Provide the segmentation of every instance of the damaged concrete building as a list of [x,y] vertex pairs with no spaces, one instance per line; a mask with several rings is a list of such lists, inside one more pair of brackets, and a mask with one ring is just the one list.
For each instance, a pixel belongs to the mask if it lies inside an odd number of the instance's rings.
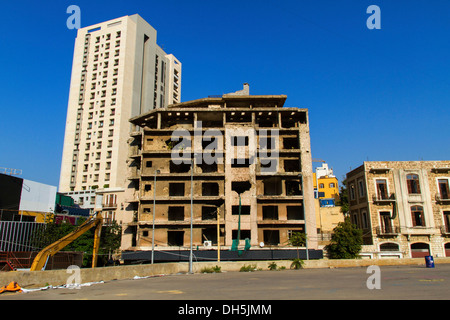
[[282,107],[287,97],[283,95],[249,95],[248,85],[244,85],[244,90],[218,97],[212,97],[175,104],[148,112],[130,120],[133,126],[130,142],[128,204],[121,249],[125,252],[138,252],[184,250],[189,249],[191,238],[191,214],[192,218],[192,243],[195,248],[217,250],[217,246],[226,251],[231,250],[234,240],[238,239],[239,248],[249,247],[253,250],[290,249],[295,251],[288,241],[293,232],[306,232],[308,237],[307,247],[320,258],[323,252],[317,248],[317,241],[308,115],[308,109]]

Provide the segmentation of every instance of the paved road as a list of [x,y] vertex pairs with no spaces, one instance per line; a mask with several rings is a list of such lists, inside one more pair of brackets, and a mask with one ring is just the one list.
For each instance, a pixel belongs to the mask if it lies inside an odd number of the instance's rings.
[[[0,295],[0,300],[91,300],[96,299],[111,300],[200,300],[299,300],[322,299],[412,299],[416,300],[435,299],[450,299],[450,265],[442,264],[430,269],[423,266],[398,266],[380,267],[379,282],[374,278],[377,273],[367,273],[367,268],[314,269],[273,271],[258,271],[249,273],[237,272],[226,272],[218,274],[189,274],[172,275],[134,280],[120,280],[97,284],[79,289],[56,289],[27,293],[9,293]],[[369,277],[373,277],[368,283],[374,285],[381,284],[381,289],[368,289],[367,282]]]

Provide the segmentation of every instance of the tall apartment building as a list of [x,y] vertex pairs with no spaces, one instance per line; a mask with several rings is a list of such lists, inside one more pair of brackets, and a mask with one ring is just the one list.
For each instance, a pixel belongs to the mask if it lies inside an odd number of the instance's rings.
[[349,199],[351,221],[363,230],[364,240],[362,255],[374,257],[421,257],[429,254],[440,257],[450,256],[450,161],[370,161],[346,174]]
[[192,239],[194,247],[215,246],[219,245],[227,250],[224,254],[232,254],[233,240],[240,240],[241,249],[250,244],[252,252],[265,250],[270,260],[271,249],[291,249],[296,256],[295,249],[288,245],[288,240],[293,232],[308,232],[308,249],[317,249],[316,219],[314,209],[313,179],[308,118],[308,109],[282,107],[287,97],[282,95],[249,95],[247,84],[244,90],[214,98],[207,98],[175,104],[166,108],[153,110],[130,120],[135,127],[130,145],[130,196],[127,217],[123,227],[122,248],[125,259],[149,259],[153,236],[153,217],[155,221],[154,246],[158,252],[188,249],[191,237],[190,226],[192,209],[193,227]]
[[79,29],[75,43],[73,63],[60,180],[59,191],[71,193],[91,189],[100,190],[106,200],[100,208],[114,210],[118,207],[123,207],[119,200],[127,184],[128,141],[131,127],[129,119],[143,113],[180,102],[181,84],[181,63],[171,54],[166,54],[157,44],[157,31],[137,14],[131,16],[127,16]]

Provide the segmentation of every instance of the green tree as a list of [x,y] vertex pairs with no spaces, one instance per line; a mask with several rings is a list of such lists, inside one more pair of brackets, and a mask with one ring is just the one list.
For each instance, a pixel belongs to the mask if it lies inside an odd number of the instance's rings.
[[347,187],[347,180],[344,178],[342,182],[342,186],[340,187],[340,191],[339,200],[337,204],[337,205],[341,206],[341,213],[345,214],[344,215],[344,216],[348,214],[349,210],[348,190]]
[[289,239],[289,243],[293,246],[297,247],[297,259],[299,259],[299,247],[305,245],[306,243],[306,234],[301,232],[293,232],[291,237]]
[[349,218],[346,218],[344,222],[339,223],[333,230],[333,232],[330,244],[326,246],[330,259],[353,259],[357,258],[359,253],[361,250],[363,242],[362,235],[362,230],[355,225],[351,223]]

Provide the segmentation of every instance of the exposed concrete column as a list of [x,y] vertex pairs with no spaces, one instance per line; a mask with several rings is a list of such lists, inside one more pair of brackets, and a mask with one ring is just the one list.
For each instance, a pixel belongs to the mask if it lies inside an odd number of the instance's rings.
[[301,145],[301,168],[303,183],[303,204],[304,208],[306,229],[308,238],[308,249],[318,249],[318,239],[317,235],[316,222],[314,198],[314,192],[313,173],[310,142],[309,131],[309,124],[301,124],[299,130],[299,134]]
[[157,114],[157,129],[161,129],[161,114],[159,111]]

